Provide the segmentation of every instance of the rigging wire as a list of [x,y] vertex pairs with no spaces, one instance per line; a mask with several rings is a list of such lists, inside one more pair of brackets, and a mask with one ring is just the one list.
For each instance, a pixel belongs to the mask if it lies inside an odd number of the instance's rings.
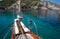
[[37,36],[38,35],[37,26],[35,22],[33,21],[36,32]]
[[[28,18],[28,22],[31,21],[32,21],[34,25],[36,32],[37,36],[38,34],[38,32],[36,23],[31,19],[31,20]],[[29,23],[30,26],[32,23]],[[29,26],[28,26],[29,28],[31,27]]]
[[[13,7],[13,20],[14,18],[14,8],[16,8],[18,11],[17,15],[21,15],[19,9],[20,11],[20,5],[18,3],[17,9],[15,5],[15,7]],[[23,32],[21,28],[22,35],[25,37],[27,36],[23,34],[25,33]],[[19,1],[20,1],[21,0],[19,0]],[[18,8],[18,6],[19,6],[19,7]],[[27,38],[26,37],[26,39],[27,39]]]
[[[5,39],[8,34],[10,31],[12,27],[10,27],[10,28],[7,32],[3,38],[4,39]],[[15,9],[14,11],[15,7],[16,6],[11,5],[14,7],[12,7],[13,9],[13,13],[12,11],[13,15],[13,19],[14,19],[14,15]],[[13,23],[12,22],[12,24],[13,24]],[[8,27],[9,27],[9,26],[8,25]]]
[[3,38],[4,39],[6,38],[11,29],[11,27],[7,32]]
[[[23,39],[28,39],[26,33],[25,35],[23,30],[25,29],[21,30],[23,29],[20,29],[22,33],[22,37]],[[19,4],[20,8],[19,6],[20,12],[20,14],[18,13],[22,18],[21,7],[21,1],[19,0],[20,2],[20,6]],[[24,37],[25,37],[26,38],[24,38]]]
[[6,30],[8,29],[6,28],[9,28],[13,23],[10,24],[10,25],[3,30],[0,32],[0,35],[2,33]]
[[[14,5],[13,7],[13,20],[14,20],[14,15],[15,9],[14,11],[15,7]],[[14,21],[13,21],[13,22],[14,22]]]

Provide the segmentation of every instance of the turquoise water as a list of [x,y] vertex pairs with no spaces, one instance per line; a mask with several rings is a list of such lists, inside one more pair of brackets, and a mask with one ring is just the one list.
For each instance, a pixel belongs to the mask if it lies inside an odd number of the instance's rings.
[[[25,25],[30,28],[30,30],[36,34],[44,39],[60,39],[60,24],[57,18],[59,16],[55,13],[54,15],[54,13],[52,14],[48,13],[46,17],[44,16],[42,16],[36,17],[30,14],[25,13],[27,12],[21,12],[23,13],[22,16],[23,14],[23,19],[22,20]],[[16,18],[16,14],[14,14],[14,17],[12,13],[8,12],[3,12],[5,13],[0,13],[0,39],[4,39],[3,38],[7,39],[11,39],[11,26],[13,22],[13,19]],[[29,25],[29,22],[27,21],[32,20],[33,21],[32,25]],[[37,34],[36,32],[37,29]],[[51,15],[51,16],[50,17],[50,15]],[[6,35],[6,33],[7,33],[7,34]]]

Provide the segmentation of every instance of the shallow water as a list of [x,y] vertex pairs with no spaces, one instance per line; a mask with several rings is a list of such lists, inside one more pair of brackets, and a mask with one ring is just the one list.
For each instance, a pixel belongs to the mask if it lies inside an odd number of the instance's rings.
[[[34,32],[35,34],[38,34],[38,36],[42,37],[43,39],[60,39],[60,24],[58,18],[59,15],[53,11],[50,11],[50,13],[48,13],[46,16],[43,16],[43,15],[39,15],[39,17],[36,17],[30,14],[27,14],[27,12],[22,12],[23,14],[22,14],[23,15],[23,19],[22,19],[23,22],[27,27],[29,27],[32,32]],[[16,18],[16,14],[13,15],[12,13],[9,12],[5,12],[2,14],[2,13],[0,13],[0,39],[6,38],[5,39],[11,39],[11,32],[12,30],[10,28],[11,28],[11,26],[13,22],[15,17]],[[31,25],[29,25],[29,20],[32,20],[34,22]],[[8,33],[6,34],[6,33]],[[52,12],[53,12],[53,13]],[[10,30],[9,30],[10,29]],[[37,32],[36,31],[37,31]]]

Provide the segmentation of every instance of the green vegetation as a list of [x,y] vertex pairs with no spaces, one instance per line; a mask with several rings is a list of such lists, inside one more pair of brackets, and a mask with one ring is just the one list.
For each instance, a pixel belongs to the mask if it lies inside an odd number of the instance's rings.
[[[5,8],[16,2],[18,0],[2,0],[4,1],[0,2],[0,7]],[[25,2],[27,6],[35,6],[39,3],[37,2],[41,0],[21,0],[23,4],[23,2]]]
[[38,5],[38,1],[35,1],[31,2],[25,2],[27,6],[34,6]]
[[42,0],[22,0],[22,2],[23,2],[28,6],[34,6],[38,5],[38,2]]
[[[2,0],[4,1],[0,2],[0,8],[5,8],[9,6],[19,0]],[[22,2],[20,3],[24,3],[28,6],[37,6],[38,4],[41,0],[21,0]],[[60,7],[60,6],[55,3],[50,2],[50,3],[55,5],[59,7]]]
[[9,6],[15,2],[15,1],[8,0],[4,0],[0,2],[0,6],[1,8],[5,8]]

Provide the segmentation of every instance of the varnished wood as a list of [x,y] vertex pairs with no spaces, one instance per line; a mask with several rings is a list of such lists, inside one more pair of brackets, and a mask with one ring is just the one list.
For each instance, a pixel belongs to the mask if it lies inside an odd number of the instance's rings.
[[[29,34],[35,39],[42,39],[37,36],[37,35],[30,31],[28,32],[24,32],[24,31],[19,23],[17,21],[18,28],[20,33],[16,35],[20,36],[18,35],[22,34],[20,28],[22,29],[24,34]],[[14,35],[15,37],[14,33],[14,30],[12,26],[12,38],[10,39],[15,39]]]

